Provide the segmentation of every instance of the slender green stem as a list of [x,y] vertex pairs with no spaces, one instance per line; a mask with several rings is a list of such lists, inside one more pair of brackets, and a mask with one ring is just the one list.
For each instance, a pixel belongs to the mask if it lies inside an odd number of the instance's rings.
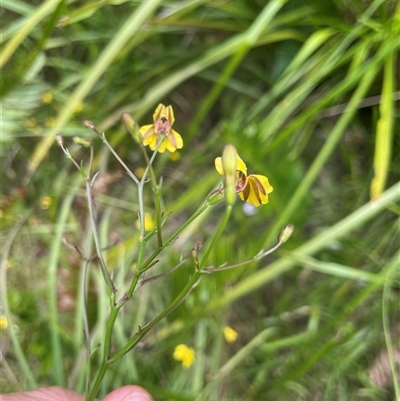
[[[393,268],[387,272],[383,289],[382,300],[382,314],[383,328],[386,345],[389,358],[389,363],[392,375],[394,391],[395,395],[395,399],[400,400],[400,392],[398,380],[397,369],[394,356],[393,349],[393,345],[390,332],[389,311],[388,305],[389,291],[390,276],[394,270]],[[397,263],[397,268],[399,267],[399,263]]]
[[104,359],[97,374],[95,382],[90,392],[86,395],[85,400],[86,401],[94,401],[95,398],[100,387],[101,383],[108,368],[108,365]]
[[156,216],[157,237],[158,241],[158,246],[163,246],[161,226],[162,228],[161,213],[161,185],[157,184],[156,178],[151,164],[145,148],[142,144],[141,148],[145,159],[149,167],[149,171],[151,176],[151,182],[155,198]]
[[140,271],[141,272],[142,272],[146,271],[149,266],[153,261],[158,254],[166,247],[170,245],[179,235],[184,229],[198,217],[209,207],[208,203],[205,203],[184,223],[172,234],[169,236],[162,247],[158,247],[148,259],[144,262]]
[[118,351],[110,358],[109,363],[113,362],[120,358],[136,346],[147,333],[160,321],[170,313],[183,302],[190,293],[193,288],[197,285],[203,273],[197,270],[181,292],[169,306],[163,311],[153,320],[144,327],[139,329],[137,333]]
[[[176,238],[182,230],[207,209],[209,205],[207,202],[200,208],[180,227],[163,243],[159,237],[158,247],[148,259],[142,264],[143,257],[147,242],[145,235],[144,206],[143,197],[143,190],[146,178],[149,171],[152,176],[153,183],[155,179],[154,173],[151,167],[158,151],[158,145],[150,160],[148,160],[147,166],[138,187],[139,208],[141,232],[141,240],[139,251],[136,270],[129,289],[117,304],[111,301],[112,309],[107,325],[106,334],[104,345],[103,358],[92,387],[86,398],[86,401],[93,401],[99,389],[103,379],[107,371],[109,364],[123,355],[135,346],[151,328],[169,313],[175,309],[187,296],[200,278],[201,272],[196,272],[188,283],[175,300],[149,324],[135,334],[121,350],[111,358],[110,356],[112,333],[113,329],[119,310],[132,295],[138,283],[140,276],[147,268],[151,267],[152,263],[158,254]],[[161,236],[161,204],[159,194],[157,196],[157,191],[158,187],[156,185],[156,209],[159,204],[158,212],[159,214],[157,220],[159,223],[157,230]],[[95,231],[95,216],[92,201],[88,205],[92,221],[93,231]],[[88,199],[91,200],[90,193],[90,183],[87,182]],[[104,260],[98,250],[100,265]],[[98,236],[94,235],[95,242],[97,250],[98,239]],[[111,291],[111,296],[116,295]]]
[[[141,180],[138,186],[139,217],[140,223],[140,240],[141,238],[136,266],[136,271],[141,271],[141,266],[143,259],[147,243],[147,239],[145,239],[145,225],[144,202],[143,191],[145,182],[148,172],[152,170],[151,166],[157,154],[159,147],[161,143],[158,143],[154,152],[150,160],[146,159],[148,160],[147,165]],[[138,278],[136,274],[131,284],[130,288],[127,295],[130,298],[136,286]]]
[[214,248],[222,233],[229,219],[232,210],[232,206],[231,205],[227,205],[225,211],[225,213],[215,234],[211,242],[207,248],[205,252],[199,265],[200,269],[203,269],[206,262],[211,252]]
[[104,347],[104,356],[100,367],[97,373],[96,378],[90,393],[86,396],[85,401],[93,401],[98,391],[110,364],[120,358],[136,346],[147,333],[161,320],[170,313],[184,301],[194,287],[198,282],[201,276],[202,272],[195,272],[191,279],[185,287],[172,303],[151,322],[143,328],[140,328],[138,332],[112,357],[110,357],[111,341],[111,336],[113,327],[119,310],[123,304],[121,304],[113,308],[109,319]]
[[213,272],[231,269],[234,268],[246,265],[262,258],[269,255],[279,248],[279,247],[284,243],[279,241],[275,246],[271,248],[266,251],[263,251],[258,254],[250,259],[245,260],[231,265],[220,266],[214,267],[212,266],[204,268],[203,270],[211,273]]
[[139,279],[142,272],[137,270],[136,270],[129,289],[126,293],[124,297],[118,302],[124,302],[129,299],[130,299],[137,285]]
[[89,224],[86,235],[86,247],[83,264],[80,293],[81,292],[80,296],[82,304],[82,315],[84,327],[83,328],[85,338],[86,350],[86,389],[86,393],[88,393],[90,385],[91,369],[91,339],[87,309],[88,302],[87,301],[87,292],[88,274],[90,261],[91,249],[92,251],[91,225]]
[[[210,205],[206,202],[181,226],[172,234],[170,235],[164,243],[163,246],[159,246],[141,266],[141,269],[136,271],[135,275],[132,281],[129,289],[124,296],[118,303],[123,303],[131,297],[136,287],[141,274],[151,267],[154,260],[163,249],[171,244],[185,228],[204,212]],[[143,240],[144,243],[147,240]]]
[[188,225],[189,225],[207,209],[210,205],[206,202],[184,223],[174,232],[169,236],[165,242],[165,246],[167,246],[171,244]]
[[154,186],[153,187],[155,199],[156,213],[157,236],[158,242],[158,246],[161,247],[163,246],[162,233],[161,229],[162,225],[161,212],[161,184],[158,184]]
[[[119,156],[108,141],[105,135],[105,133],[100,133],[100,132],[97,128],[92,121],[84,120],[84,125],[89,128],[93,130],[100,138],[102,141],[107,147],[115,157],[125,170],[127,173],[137,185],[139,185],[139,181],[138,179],[127,166]],[[90,172],[90,177],[91,175],[91,170]]]
[[108,288],[110,292],[110,302],[112,306],[115,297],[115,292],[117,291],[112,281],[107,269],[106,264],[103,257],[102,252],[100,241],[97,229],[97,225],[91,189],[91,184],[88,177],[86,183],[86,188],[88,201],[89,211],[91,221],[93,236],[95,244],[97,254],[103,276]]
[[90,391],[87,395],[85,401],[93,401],[99,389],[105,374],[108,368],[109,364],[111,348],[112,334],[114,325],[118,315],[119,310],[123,304],[120,304],[113,307],[112,308],[108,321],[107,326],[103,349],[103,356],[101,364],[96,376],[94,383]]

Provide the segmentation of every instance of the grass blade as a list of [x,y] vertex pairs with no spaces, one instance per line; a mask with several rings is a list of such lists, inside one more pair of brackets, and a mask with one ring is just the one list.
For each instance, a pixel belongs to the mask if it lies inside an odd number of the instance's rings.
[[376,200],[381,194],[384,189],[390,164],[391,156],[391,148],[393,133],[393,128],[394,106],[393,93],[395,88],[394,53],[392,52],[387,57],[384,63],[384,70],[382,94],[381,102],[379,110],[380,112],[380,119],[378,120],[377,127],[375,149],[374,160],[373,162],[375,175],[372,180],[370,190],[371,200]]

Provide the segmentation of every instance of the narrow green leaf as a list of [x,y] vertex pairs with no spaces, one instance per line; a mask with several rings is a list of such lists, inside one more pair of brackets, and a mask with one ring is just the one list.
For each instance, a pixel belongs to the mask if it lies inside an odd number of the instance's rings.
[[376,200],[381,194],[384,189],[388,174],[391,156],[391,148],[393,132],[393,124],[394,106],[393,94],[395,86],[395,71],[394,73],[395,60],[394,53],[390,53],[387,57],[384,64],[384,69],[382,95],[379,111],[380,111],[380,117],[377,123],[374,160],[374,176],[371,183],[370,194],[372,200]]
[[0,69],[7,63],[9,59],[14,53],[18,47],[22,42],[39,23],[48,15],[53,11],[62,0],[47,0],[44,4],[36,10],[34,14],[29,17],[27,21],[22,25],[20,29],[9,41],[2,50],[0,54]]

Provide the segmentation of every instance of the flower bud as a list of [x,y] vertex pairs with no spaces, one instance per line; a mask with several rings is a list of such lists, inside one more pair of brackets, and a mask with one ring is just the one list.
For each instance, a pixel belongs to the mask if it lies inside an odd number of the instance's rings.
[[85,147],[91,147],[92,145],[92,141],[90,139],[76,136],[73,138],[74,143],[78,144]]
[[227,205],[234,205],[236,198],[237,170],[237,162],[238,158],[236,148],[231,144],[225,146],[222,156],[222,162],[225,184],[225,197]]
[[210,206],[213,206],[219,203],[224,200],[224,191],[222,188],[218,188],[210,193],[207,198],[207,201]]
[[292,234],[294,230],[294,225],[290,224],[288,225],[282,229],[278,237],[278,239],[280,243],[284,243],[289,239]]
[[63,138],[60,134],[56,134],[56,141],[59,146],[63,147]]
[[139,130],[137,125],[135,121],[132,116],[128,113],[127,112],[123,112],[121,116],[124,126],[127,131],[133,138],[136,142],[140,144],[142,143],[142,139],[139,133]]
[[85,126],[86,127],[93,130],[96,128],[93,122],[88,120],[84,120],[82,121]]

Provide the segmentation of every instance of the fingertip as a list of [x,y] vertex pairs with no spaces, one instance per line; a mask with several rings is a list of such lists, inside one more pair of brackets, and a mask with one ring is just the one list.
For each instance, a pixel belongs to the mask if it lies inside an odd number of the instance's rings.
[[132,385],[127,385],[129,386],[124,386],[118,389],[113,391],[104,397],[102,401],[153,401],[153,399],[149,393],[141,387]]

